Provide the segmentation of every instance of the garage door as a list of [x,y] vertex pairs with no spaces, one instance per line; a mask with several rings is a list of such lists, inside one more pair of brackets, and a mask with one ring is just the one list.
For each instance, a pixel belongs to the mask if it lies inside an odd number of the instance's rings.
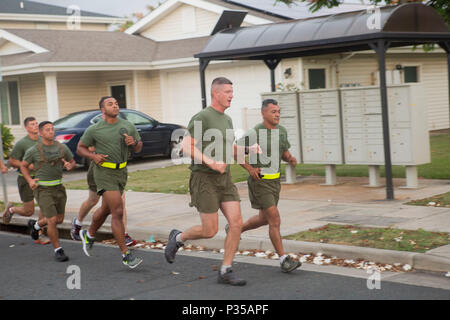
[[[234,97],[231,106],[226,112],[233,120],[234,129],[239,129],[243,128],[242,117],[242,108],[260,108],[261,102],[260,93],[270,91],[270,74],[269,69],[262,63],[257,63],[245,64],[240,63],[231,63],[226,66],[222,64],[218,65],[211,64],[207,69],[206,78],[207,103],[210,104],[210,85],[213,79],[220,76],[228,77],[233,83]],[[201,99],[199,73],[198,68],[192,70],[172,72],[168,72],[167,77],[167,88],[164,90],[167,102],[164,106],[164,121],[179,124],[186,126],[192,116],[201,110]]]

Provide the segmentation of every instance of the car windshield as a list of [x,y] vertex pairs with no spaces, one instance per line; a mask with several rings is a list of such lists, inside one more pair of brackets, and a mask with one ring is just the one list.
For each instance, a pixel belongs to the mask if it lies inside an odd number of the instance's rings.
[[75,114],[72,114],[57,120],[54,123],[54,128],[57,129],[62,129],[73,128],[77,126],[86,116],[86,114],[84,113],[79,113]]

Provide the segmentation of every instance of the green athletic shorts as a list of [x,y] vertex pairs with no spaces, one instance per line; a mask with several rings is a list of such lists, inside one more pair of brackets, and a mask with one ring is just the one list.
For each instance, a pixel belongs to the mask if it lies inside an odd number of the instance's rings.
[[19,192],[20,198],[23,203],[33,201],[34,199],[34,195],[33,191],[29,186],[28,182],[26,180],[23,176],[19,175],[17,179],[18,188]]
[[253,209],[267,209],[273,206],[277,206],[279,200],[279,196],[281,188],[280,179],[266,180],[267,179],[254,180],[250,175],[247,181],[249,194],[249,198]]
[[98,195],[102,195],[106,191],[118,191],[122,194],[125,188],[127,181],[127,168],[119,169],[114,169],[106,168],[94,165],[94,182],[97,187],[96,191]]
[[41,210],[46,218],[51,218],[57,215],[61,214],[65,214],[65,209],[67,198],[66,191],[65,187],[61,184],[56,186],[38,186],[34,191],[35,200],[36,199]]
[[241,201],[236,187],[232,181],[230,173],[221,174],[217,174],[198,172],[191,172],[189,184],[191,199],[190,206],[193,207],[195,206],[200,213],[217,213],[222,202],[237,201]]
[[94,169],[93,169],[95,165],[94,165],[92,161],[87,172],[87,179],[88,187],[90,191],[97,192],[97,186],[94,177]]

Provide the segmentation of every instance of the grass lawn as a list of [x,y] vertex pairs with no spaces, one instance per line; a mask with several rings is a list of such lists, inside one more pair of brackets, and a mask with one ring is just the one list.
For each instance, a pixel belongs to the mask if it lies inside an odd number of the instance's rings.
[[[180,165],[170,167],[130,172],[126,190],[146,192],[154,192],[184,194],[188,192],[189,172],[188,165]],[[430,137],[431,147],[431,163],[418,166],[418,171],[419,177],[431,179],[450,179],[450,134],[443,134]],[[352,176],[357,177],[364,176],[368,176],[368,166],[364,165],[337,165],[336,170],[338,176]],[[308,176],[312,175],[321,176],[325,176],[325,165],[305,164],[299,164],[296,169],[297,174]],[[234,182],[238,182],[246,180],[248,176],[247,171],[238,165],[231,165],[231,172]],[[87,184],[85,179],[79,181],[64,183],[68,189],[87,189]],[[405,168],[401,166],[393,166],[393,178],[405,178]],[[380,170],[381,176],[384,176],[384,167],[381,165]],[[286,165],[282,165],[281,171],[284,175]]]
[[416,252],[422,253],[437,247],[450,244],[450,234],[442,232],[429,232],[421,229],[417,230],[407,230],[388,228],[371,228],[348,225],[341,225],[329,224],[320,228],[310,230],[283,237],[285,239],[327,243],[358,246],[392,250]]
[[412,205],[428,206],[445,207],[450,207],[450,192],[446,193],[427,198],[418,200],[414,200],[410,202],[409,202],[405,204]]

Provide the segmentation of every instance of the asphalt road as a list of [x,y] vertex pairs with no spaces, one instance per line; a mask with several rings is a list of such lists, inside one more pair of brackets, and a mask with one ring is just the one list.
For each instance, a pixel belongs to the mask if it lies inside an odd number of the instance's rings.
[[[135,254],[143,258],[144,262],[134,270],[122,265],[119,248],[95,244],[95,257],[84,256],[80,243],[69,240],[63,240],[62,245],[70,260],[64,263],[55,262],[51,245],[45,246],[34,244],[29,236],[10,233],[0,232],[0,256],[2,260],[0,267],[0,299],[46,299],[68,300],[91,299],[114,299],[127,300],[131,299],[160,300],[261,300],[355,299],[370,300],[412,299],[450,300],[450,291],[448,285],[446,289],[386,281],[380,281],[381,289],[368,290],[366,277],[357,277],[316,271],[307,265],[289,274],[283,274],[273,261],[268,265],[243,262],[236,262],[233,268],[237,274],[247,280],[247,285],[243,287],[235,287],[217,284],[217,268],[220,264],[219,256],[205,253],[202,257],[184,254],[178,254],[174,264],[167,264],[161,251],[135,250]],[[450,281],[442,276],[437,281]],[[264,259],[250,258],[254,261]]]

